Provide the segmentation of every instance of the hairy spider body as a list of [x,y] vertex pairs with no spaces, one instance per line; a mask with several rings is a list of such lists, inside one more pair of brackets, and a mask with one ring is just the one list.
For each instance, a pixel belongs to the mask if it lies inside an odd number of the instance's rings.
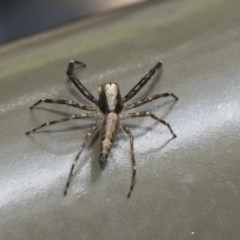
[[46,126],[75,119],[80,119],[95,118],[99,119],[96,125],[93,125],[85,137],[83,142],[72,163],[64,191],[64,195],[66,195],[72,178],[74,169],[80,156],[87,144],[91,136],[101,128],[100,133],[100,155],[99,160],[101,168],[104,168],[107,162],[107,159],[119,127],[127,134],[130,140],[130,144],[132,167],[132,175],[130,189],[127,196],[128,198],[130,197],[135,183],[136,171],[136,165],[133,146],[134,138],[131,131],[122,120],[127,118],[144,117],[148,116],[165,125],[169,130],[175,139],[176,135],[167,122],[148,111],[128,113],[126,111],[140,106],[147,103],[160,98],[171,96],[178,101],[178,97],[172,93],[156,94],[140,100],[131,104],[126,104],[126,102],[133,98],[140,90],[152,77],[157,70],[162,66],[162,62],[157,63],[122,99],[118,84],[114,83],[105,83],[98,88],[99,96],[98,100],[94,97],[84,85],[79,80],[74,73],[74,65],[77,64],[83,67],[87,66],[83,63],[75,60],[71,60],[68,65],[67,71],[67,75],[72,82],[81,93],[85,97],[95,105],[95,106],[83,104],[69,100],[65,100],[61,99],[57,100],[49,99],[40,99],[29,108],[32,109],[36,106],[41,103],[64,104],[76,108],[92,112],[91,113],[81,114],[73,114],[64,118],[44,123],[38,127],[26,132],[27,135],[33,133],[37,130]]
[[98,105],[100,110],[103,115],[104,113],[103,127],[101,132],[100,155],[99,162],[100,160],[100,165],[103,169],[104,168],[106,164],[108,155],[111,149],[112,144],[116,135],[116,133],[119,127],[119,118],[118,114],[122,111],[123,105],[121,101],[121,97],[119,87],[116,83],[106,83],[99,87],[99,101]]
[[103,124],[103,128],[100,134],[101,134],[100,139],[101,137],[100,144],[100,159],[99,157],[100,165],[103,169],[104,168],[106,164],[108,155],[111,149],[112,145],[113,142],[116,135],[116,133],[119,127],[119,119],[118,114],[114,113],[116,112],[110,112],[112,113],[108,113],[104,118]]

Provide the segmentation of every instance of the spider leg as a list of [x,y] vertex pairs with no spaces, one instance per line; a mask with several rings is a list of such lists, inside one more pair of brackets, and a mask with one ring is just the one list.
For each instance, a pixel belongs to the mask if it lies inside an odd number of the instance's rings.
[[175,133],[173,131],[170,125],[164,120],[160,118],[159,118],[155,115],[150,112],[146,111],[147,112],[141,112],[129,113],[125,116],[128,118],[128,117],[132,118],[137,117],[146,117],[148,116],[161,123],[168,127],[168,128],[173,136],[173,138],[176,138],[177,137]]
[[69,100],[57,99],[59,100],[49,99],[41,99],[37,101],[37,102],[30,106],[31,111],[34,107],[35,107],[41,103],[59,104],[65,105],[77,108],[84,109],[82,110],[95,111],[96,109],[96,108],[90,105],[83,104],[75,102],[76,101]]
[[75,60],[71,60],[68,65],[68,67],[66,73],[69,78],[76,87],[88,100],[92,102],[96,105],[98,105],[98,101],[97,100],[89,91],[81,82],[76,76],[74,72],[74,65],[76,65],[77,64],[83,66],[81,67],[86,67],[86,64],[83,63],[79,61]]
[[133,148],[134,142],[134,136],[132,135],[132,131],[125,125],[122,123],[121,124],[122,129],[126,132],[126,134],[129,136],[130,140],[131,157],[132,165],[132,175],[130,189],[127,195],[127,198],[130,198],[132,192],[135,184],[136,174],[136,163],[134,153],[134,146]]
[[156,94],[140,100],[131,104],[127,104],[125,108],[126,110],[138,107],[144,104],[151,102],[160,98],[171,96],[175,99],[176,102],[178,99],[178,98],[175,94],[166,92],[167,93],[160,94]]
[[27,135],[31,134],[40,129],[46,126],[55,124],[68,121],[71,120],[77,119],[81,119],[92,118],[96,116],[93,114],[74,114],[72,115],[71,115],[67,117],[57,120],[49,121],[42,124],[38,127],[33,129],[32,130],[25,133]]
[[157,70],[161,68],[162,64],[162,62],[157,62],[157,63],[154,67],[150,69],[148,73],[131,89],[124,97],[122,100],[123,104],[124,103],[128,101],[136,95],[140,90],[152,77],[156,71]]
[[79,150],[72,163],[70,171],[68,177],[66,185],[64,191],[64,196],[68,195],[67,194],[68,189],[72,178],[74,169],[80,156],[87,144],[89,139],[97,130],[101,124],[102,123],[100,123],[96,125],[91,128],[85,137],[85,138]]

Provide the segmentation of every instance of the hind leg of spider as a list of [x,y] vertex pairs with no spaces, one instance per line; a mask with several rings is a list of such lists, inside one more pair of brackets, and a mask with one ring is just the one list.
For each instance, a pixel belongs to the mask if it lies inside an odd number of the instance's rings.
[[122,100],[123,104],[124,103],[128,101],[136,95],[152,77],[158,69],[160,69],[162,65],[162,62],[157,62],[157,63],[154,67],[150,69],[148,73],[131,89],[124,97]]
[[178,99],[178,97],[174,94],[170,92],[171,93],[166,92],[168,93],[158,94],[156,94],[140,100],[131,104],[127,104],[126,107],[126,109],[130,109],[135,108],[147,103],[151,102],[160,98],[166,97],[170,96],[174,98],[176,102]]
[[72,163],[70,171],[68,177],[65,187],[63,195],[65,196],[67,195],[67,193],[73,174],[73,172],[79,158],[86,146],[90,137],[96,132],[101,124],[102,123],[98,124],[92,127],[85,137],[85,138],[79,150]]
[[37,102],[30,106],[30,108],[31,110],[38,105],[42,103],[55,104],[67,105],[68,106],[78,108],[85,110],[92,111],[96,110],[96,107],[94,107],[90,105],[83,104],[75,102],[76,101],[69,100],[57,99],[59,100],[49,99],[41,99],[37,101]]
[[71,115],[67,117],[57,120],[49,121],[42,124],[38,127],[33,129],[32,130],[25,133],[27,135],[31,134],[42,128],[46,126],[55,124],[68,121],[70,120],[81,119],[92,118],[96,116],[93,114],[74,114],[72,115]]
[[130,198],[132,192],[135,184],[136,174],[136,163],[134,153],[134,136],[132,134],[131,130],[126,126],[122,123],[121,124],[122,129],[126,132],[126,133],[129,137],[130,141],[131,159],[132,163],[132,175],[130,189],[127,195],[127,198]]
[[173,138],[176,138],[177,136],[173,131],[169,123],[168,123],[164,120],[160,118],[159,118],[155,115],[150,112],[137,112],[133,113],[129,113],[128,112],[127,117],[133,118],[138,117],[150,117],[159,122],[163,124],[167,127],[168,127],[169,130],[173,136]]

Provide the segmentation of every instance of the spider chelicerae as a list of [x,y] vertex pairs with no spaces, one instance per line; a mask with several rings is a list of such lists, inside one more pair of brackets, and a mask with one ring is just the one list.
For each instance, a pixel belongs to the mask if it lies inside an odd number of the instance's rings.
[[82,119],[95,118],[98,120],[96,124],[91,127],[84,139],[72,163],[64,191],[64,195],[66,195],[72,178],[74,169],[80,156],[87,144],[91,136],[100,129],[100,155],[99,160],[101,168],[104,168],[107,162],[107,159],[117,132],[119,127],[127,134],[130,140],[130,145],[132,168],[132,175],[130,189],[127,195],[128,199],[130,197],[134,187],[136,175],[136,165],[134,153],[134,137],[130,129],[122,120],[127,118],[146,117],[150,117],[166,126],[170,131],[174,139],[176,136],[171,127],[167,122],[148,111],[132,112],[126,112],[129,110],[139,107],[144,104],[151,102],[160,98],[171,96],[177,101],[178,97],[174,94],[170,92],[159,94],[155,94],[132,103],[126,103],[136,95],[162,66],[162,62],[157,62],[155,66],[149,70],[149,72],[125,95],[122,99],[118,84],[110,82],[109,83],[105,83],[98,88],[99,96],[97,100],[75,75],[74,70],[75,65],[78,65],[84,68],[87,65],[82,62],[75,60],[71,60],[68,65],[67,72],[67,76],[84,97],[86,97],[92,104],[91,105],[79,103],[72,100],[66,100],[60,99],[56,100],[50,99],[40,99],[29,108],[32,109],[41,103],[59,104],[68,105],[68,106],[88,111],[91,113],[73,114],[58,120],[50,121],[44,123],[38,127],[26,132],[27,135],[31,134],[40,129],[46,126],[77,119]]

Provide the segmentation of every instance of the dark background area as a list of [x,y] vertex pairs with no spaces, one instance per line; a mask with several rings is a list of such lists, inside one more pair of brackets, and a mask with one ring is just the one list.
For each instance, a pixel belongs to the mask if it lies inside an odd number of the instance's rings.
[[139,2],[139,0],[122,0],[115,2],[108,0],[96,0],[92,1],[80,0],[71,0],[67,1],[61,0],[41,0],[43,1],[35,0],[24,0],[20,1],[9,0],[5,1],[0,1],[0,44],[40,32],[75,20],[99,12],[117,8],[129,4],[136,2]]

